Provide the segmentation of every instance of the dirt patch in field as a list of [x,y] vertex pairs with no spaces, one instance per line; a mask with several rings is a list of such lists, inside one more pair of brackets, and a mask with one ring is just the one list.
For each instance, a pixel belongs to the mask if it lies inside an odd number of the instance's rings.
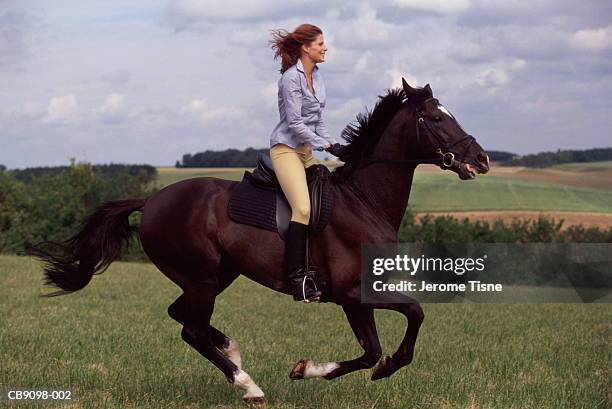
[[[592,213],[572,212],[550,211],[543,212],[541,211],[467,211],[463,212],[429,212],[430,215],[437,216],[448,215],[460,219],[468,218],[471,221],[485,221],[490,223],[500,218],[505,223],[510,223],[515,220],[536,219],[540,216],[544,216],[558,220],[564,219],[563,228],[579,224],[585,227],[597,227],[605,229],[612,228],[612,213]],[[426,213],[418,213],[416,218],[418,218]]]
[[[595,168],[535,168],[519,167],[499,166],[492,162],[489,174],[477,176],[479,177],[496,176],[513,178],[531,181],[547,182],[554,184],[608,190],[612,190],[612,168],[605,167]],[[439,166],[431,165],[422,165],[418,167],[417,172],[440,172]]]

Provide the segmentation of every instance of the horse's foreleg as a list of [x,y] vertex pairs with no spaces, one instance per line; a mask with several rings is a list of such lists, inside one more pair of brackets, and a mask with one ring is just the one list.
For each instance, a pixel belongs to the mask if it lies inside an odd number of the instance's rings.
[[395,372],[399,369],[411,363],[413,358],[416,341],[420,327],[424,319],[424,313],[417,301],[412,303],[390,304],[380,304],[375,308],[386,309],[396,311],[401,313],[407,318],[408,324],[404,337],[397,351],[390,357],[385,357],[376,368],[373,373],[371,379],[375,380],[391,376]]
[[303,360],[299,361],[290,373],[290,379],[305,379],[322,377],[329,380],[358,370],[372,368],[378,361],[382,352],[376,329],[374,317],[372,308],[368,306],[344,306],[343,308],[352,329],[360,344],[364,350],[364,354],[360,357],[352,360],[339,362],[331,362],[320,364],[316,364],[310,360]]

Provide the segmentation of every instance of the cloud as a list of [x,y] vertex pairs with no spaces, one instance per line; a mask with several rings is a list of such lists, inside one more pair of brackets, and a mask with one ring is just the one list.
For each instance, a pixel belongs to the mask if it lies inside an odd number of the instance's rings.
[[21,12],[5,12],[0,14],[0,65],[14,65],[20,62],[29,55],[32,38],[33,17]]
[[468,10],[473,5],[473,1],[467,0],[391,0],[390,3],[401,8],[404,8],[445,14],[447,13],[452,14],[459,13]]
[[196,99],[189,102],[189,103],[182,107],[181,111],[184,113],[190,114],[199,119],[202,124],[206,124],[215,121],[229,120],[238,118],[243,114],[243,110],[239,108],[233,108],[220,106],[218,107],[210,107],[209,103],[204,99]]
[[129,71],[125,69],[118,69],[107,72],[100,76],[100,80],[105,83],[113,87],[119,87],[127,85],[131,79],[131,75]]
[[170,0],[167,5],[162,16],[163,21],[178,30],[204,28],[210,28],[215,21],[239,21],[254,20],[289,15],[302,16],[317,14],[318,6],[324,6],[325,2],[313,0],[306,4],[299,0],[226,0],[222,1],[210,0]]
[[584,51],[598,53],[612,50],[612,25],[605,26],[607,27],[585,29],[577,31],[571,34],[570,39],[570,44],[579,50]]
[[76,119],[77,109],[77,101],[74,94],[65,95],[56,97],[50,99],[47,110],[47,115],[42,121],[46,123],[61,124],[70,123]]
[[105,123],[117,123],[124,122],[127,118],[125,111],[125,99],[124,95],[120,94],[110,94],[106,99],[104,103],[97,111],[98,116],[101,121]]
[[390,47],[395,43],[390,40],[396,30],[394,25],[377,18],[377,11],[368,4],[364,3],[357,8],[359,10],[357,18],[346,22],[337,28],[334,38],[337,45],[341,47],[352,48],[361,48],[374,46],[383,47]]

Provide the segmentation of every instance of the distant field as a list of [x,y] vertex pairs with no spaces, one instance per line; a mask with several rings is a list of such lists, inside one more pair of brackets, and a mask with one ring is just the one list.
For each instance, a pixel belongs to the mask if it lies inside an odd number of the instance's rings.
[[605,169],[607,168],[612,169],[612,161],[598,161],[594,162],[583,162],[562,164],[553,166],[553,168],[565,169],[572,170],[583,170],[587,171],[597,169]]
[[[416,212],[453,211],[491,211],[500,210],[543,211],[612,212],[612,167],[601,172],[588,172],[553,169],[534,169],[510,167],[494,167],[489,175],[482,175],[471,181],[461,182],[454,173],[444,172],[434,166],[420,166],[415,175],[410,201],[411,208]],[[159,168],[159,181],[162,186],[187,178],[201,176],[218,177],[233,180],[240,180],[245,169],[229,169],[217,168],[187,169]]]
[[[371,371],[363,371],[331,381],[290,381],[287,376],[295,361],[306,357],[321,361],[349,359],[362,353],[339,307],[332,305],[304,306],[242,278],[218,298],[212,323],[240,342],[246,370],[267,394],[269,409],[339,409],[394,408],[498,409],[516,408],[561,409],[610,408],[611,304],[552,304],[512,305],[472,304],[424,304],[426,316],[417,345],[414,363],[388,379],[370,382]],[[78,401],[60,408],[203,408],[244,408],[241,398],[221,373],[180,339],[180,325],[166,316],[166,308],[181,292],[151,265],[138,263],[115,263],[80,293],[48,299],[38,297],[43,291],[38,263],[26,258],[0,255],[0,387],[41,388],[74,388]],[[390,312],[376,313],[384,354],[392,353],[402,338],[405,318]]]
[[[445,212],[427,212],[433,216],[440,216],[445,215],[454,217],[460,219],[466,218],[473,222],[478,221],[492,223],[497,220],[501,220],[505,223],[511,223],[516,220],[529,220],[538,219],[538,217],[543,216],[559,221],[563,220],[562,230],[573,225],[581,225],[586,228],[591,227],[598,227],[604,229],[612,228],[612,213],[578,212],[546,211],[548,212],[536,211],[498,211],[467,211]],[[417,217],[421,216],[418,213]]]

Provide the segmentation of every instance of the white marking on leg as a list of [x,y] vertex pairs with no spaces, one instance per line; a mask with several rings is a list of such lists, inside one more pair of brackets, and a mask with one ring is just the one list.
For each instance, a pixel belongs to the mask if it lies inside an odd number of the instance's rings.
[[254,382],[248,374],[241,369],[234,373],[234,385],[245,392],[242,399],[264,397],[264,393]]
[[230,339],[229,343],[227,347],[222,349],[223,354],[233,363],[240,369],[242,364],[239,346],[238,342]]
[[335,362],[332,362],[317,364],[311,361],[307,361],[303,376],[305,380],[307,379],[323,377],[339,367],[339,364]]

